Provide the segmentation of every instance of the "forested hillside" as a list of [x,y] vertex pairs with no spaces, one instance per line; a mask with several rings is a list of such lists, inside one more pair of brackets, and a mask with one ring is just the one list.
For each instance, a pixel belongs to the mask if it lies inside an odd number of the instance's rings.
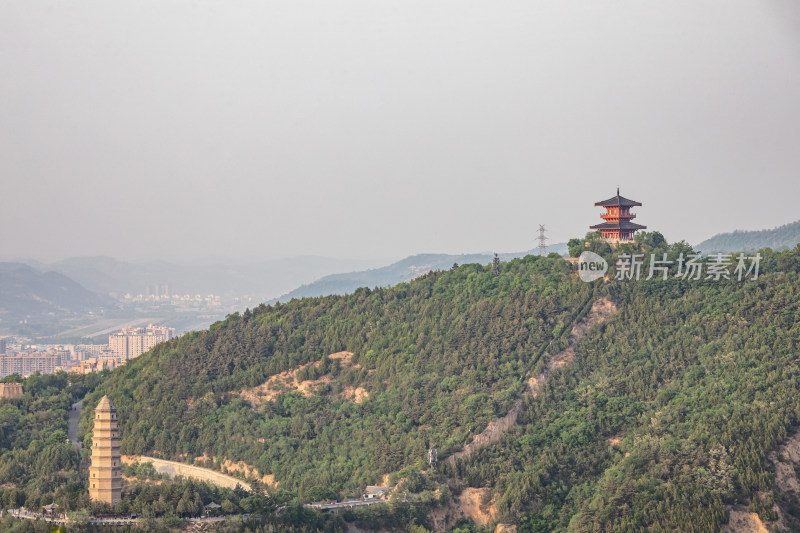
[[[69,532],[108,531],[86,523],[90,512],[96,515],[108,514],[111,510],[108,504],[90,501],[88,489],[89,445],[80,450],[68,440],[68,420],[72,403],[82,398],[101,383],[108,373],[80,375],[60,373],[46,375],[36,374],[24,379],[17,375],[6,376],[0,382],[21,382],[24,390],[23,398],[15,399],[0,398],[0,510],[24,507],[29,512],[40,513],[45,505],[56,504],[59,512],[66,513],[70,520]],[[151,464],[142,464],[135,468],[130,464],[126,469],[122,499],[112,510],[119,514],[138,513],[144,520],[134,531],[172,531],[171,527],[180,524],[179,516],[197,516],[203,512],[205,504],[215,501],[223,503],[223,513],[260,512],[268,509],[269,503],[262,495],[248,494],[242,490],[226,489],[191,480],[169,481],[156,474]],[[0,532],[28,533],[51,531],[51,525],[40,521],[16,520],[4,512],[0,512]],[[291,520],[281,529],[290,530]]]
[[718,234],[698,244],[696,248],[706,253],[724,252],[754,251],[763,248],[770,248],[774,250],[781,250],[790,249],[800,243],[800,220],[771,229],[748,231],[739,230],[727,233]]
[[55,501],[61,504],[68,500],[88,502],[88,493],[84,495],[84,485],[81,481],[80,457],[72,448],[67,437],[68,412],[72,403],[94,387],[100,381],[97,375],[73,376],[72,383],[64,372],[54,375],[35,375],[24,380],[17,375],[8,376],[0,381],[5,382],[24,381],[24,397],[17,400],[0,399],[0,508],[14,508],[24,504],[36,510]]
[[[361,287],[388,287],[403,282],[407,282],[431,270],[449,269],[454,263],[488,263],[492,261],[493,255],[489,253],[480,253],[476,254],[421,254],[410,256],[389,265],[378,268],[354,272],[327,275],[311,283],[305,284],[276,299],[283,302],[296,298],[349,294]],[[537,252],[532,250],[528,252],[504,253],[499,254],[501,260],[508,261]],[[546,255],[550,253],[566,254],[567,250],[566,244],[558,243],[546,247]]]
[[[454,272],[438,273],[389,289],[360,289],[354,295],[298,300],[280,306],[262,306],[214,325],[208,332],[185,336],[133,361],[112,377],[105,388],[121,412],[123,453],[140,454],[155,450],[168,457],[208,455],[246,463],[274,476],[283,487],[298,491],[302,497],[316,487],[352,492],[366,483],[377,483],[381,476],[424,461],[431,446],[446,454],[456,450],[491,418],[504,413],[523,388],[523,377],[555,333],[559,334],[590,297],[593,289],[577,280],[564,260],[529,257],[506,264],[500,276],[493,276],[488,267],[473,264],[460,267]],[[236,393],[261,384],[271,376],[321,359],[320,371],[334,378],[309,398],[298,392],[287,392],[255,409]],[[345,387],[361,387],[370,397],[357,405],[340,394]],[[343,368],[325,355],[346,350],[353,353],[350,366]]]
[[[768,455],[800,423],[800,278],[800,248],[780,253],[765,251],[758,279],[614,281],[581,282],[565,260],[530,256],[503,264],[496,276],[490,266],[466,265],[389,288],[259,307],[159,347],[115,372],[87,403],[107,392],[120,411],[123,453],[159,455],[185,461],[244,462],[302,500],[353,495],[389,474],[387,481],[434,505],[444,505],[466,487],[485,488],[492,521],[518,523],[522,531],[716,531],[726,522],[731,505],[750,506],[765,522],[777,518],[775,503],[782,505],[784,527],[794,523],[797,506],[776,491]],[[524,393],[526,379],[546,368],[546,360],[566,347],[570,329],[600,297],[614,301],[618,312],[592,328],[574,344],[574,362],[554,369],[538,394],[526,397],[516,424],[501,440],[461,460],[427,469],[427,448],[436,447],[442,459],[459,450],[496,417],[503,416]],[[660,239],[642,239],[647,252],[667,253],[671,259],[688,250],[684,244],[668,245]]]
[[502,445],[491,448],[458,465],[456,472],[471,486],[495,486],[499,520],[519,517],[534,530],[567,529],[575,531],[635,531],[646,525],[657,531],[718,531],[727,518],[728,504],[743,503],[759,513],[764,521],[774,519],[774,476],[765,457],[800,421],[800,287],[798,250],[770,258],[784,274],[766,274],[751,282],[688,282],[676,280],[607,284],[601,289],[621,305],[618,315],[604,327],[592,330],[578,346],[575,365],[550,379],[541,398],[527,403],[515,432]]

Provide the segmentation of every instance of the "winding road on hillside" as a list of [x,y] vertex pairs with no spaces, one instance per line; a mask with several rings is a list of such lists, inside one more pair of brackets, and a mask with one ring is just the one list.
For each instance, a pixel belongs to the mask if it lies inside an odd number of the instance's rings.
[[214,484],[218,486],[233,489],[238,486],[251,493],[253,490],[250,484],[242,480],[226,474],[206,468],[188,464],[153,457],[143,456],[130,456],[122,455],[122,464],[132,464],[151,463],[158,474],[167,474],[171,478],[178,476],[195,479]]
[[[210,516],[192,517],[184,519],[185,520],[188,531],[202,531],[206,530],[205,526],[210,526],[224,521],[229,519],[234,520],[248,520],[252,515],[246,512],[245,514],[214,516]],[[60,517],[50,516],[41,513],[29,511],[23,508],[5,510],[9,516],[20,519],[35,521],[41,521],[59,526],[62,525],[69,525],[69,521],[61,515]],[[123,517],[103,518],[89,517],[86,522],[86,525],[93,526],[105,525],[130,526],[138,523],[142,523],[143,519],[137,518]],[[0,510],[0,516],[3,516],[3,510]]]

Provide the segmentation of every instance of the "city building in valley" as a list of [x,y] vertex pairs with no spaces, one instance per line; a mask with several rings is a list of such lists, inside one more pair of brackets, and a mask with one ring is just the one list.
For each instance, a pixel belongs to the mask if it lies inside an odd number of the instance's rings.
[[121,495],[121,489],[122,471],[118,429],[117,412],[107,396],[103,396],[95,410],[91,457],[91,465],[89,469],[89,486],[90,496],[93,501],[99,501],[108,503],[112,505],[120,501]]
[[0,398],[13,399],[17,399],[22,398],[23,394],[23,385],[20,383],[0,383]]
[[0,338],[0,355],[4,355],[6,351],[6,342],[4,338]]
[[28,352],[19,352],[12,355],[8,355],[0,356],[0,378],[13,374],[17,374],[26,377],[36,373],[47,374],[54,373],[57,369],[61,368],[62,360],[64,353],[52,350],[47,352],[32,351]]
[[[68,344],[26,344],[25,341],[31,339],[5,337],[5,353],[0,353],[0,378],[13,374],[17,374],[26,377],[36,373],[49,374],[61,371],[82,373],[97,372],[104,370],[112,370],[126,362],[109,351],[107,343],[103,345],[83,344],[74,345]],[[164,328],[168,337],[172,331],[168,328]]]
[[114,358],[92,357],[79,362],[70,368],[70,372],[80,374],[98,373],[107,370],[113,370],[122,364],[118,359]]
[[603,239],[613,244],[628,242],[633,241],[633,236],[636,231],[648,228],[630,221],[637,216],[629,212],[632,207],[643,205],[639,202],[621,197],[617,187],[617,195],[607,200],[595,203],[595,206],[605,207],[606,213],[600,215],[605,222],[597,225],[591,226],[590,229],[595,230],[599,230]]
[[92,357],[97,357],[105,355],[109,352],[109,348],[107,344],[102,345],[86,344],[79,344],[72,347],[73,359],[78,361],[82,361]]
[[155,326],[151,324],[144,328],[124,328],[120,331],[109,336],[109,350],[115,357],[121,361],[125,361],[139,356],[152,348],[157,344],[164,342],[173,338],[175,334],[175,329],[162,326]]

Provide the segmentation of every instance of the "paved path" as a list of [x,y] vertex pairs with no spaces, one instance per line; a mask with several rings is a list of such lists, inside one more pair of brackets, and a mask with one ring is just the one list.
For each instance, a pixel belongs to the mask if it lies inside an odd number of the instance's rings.
[[183,463],[144,456],[122,456],[122,464],[151,462],[158,473],[166,473],[172,478],[179,475],[184,477],[196,479],[232,489],[238,485],[252,493],[252,487],[246,482],[232,476],[227,475],[217,471]]
[[345,508],[350,508],[364,506],[368,506],[381,503],[386,503],[386,500],[376,499],[371,499],[367,500],[351,500],[333,503],[325,503],[317,502],[304,505],[308,507],[319,510],[335,510]]
[[81,400],[73,404],[72,404],[69,416],[68,436],[73,445],[80,451],[82,447],[82,443],[79,439],[79,423],[81,414],[83,398]]
[[[18,509],[10,509],[7,511],[9,515],[19,519],[36,520],[41,520],[52,524],[65,525],[69,523],[68,519],[61,517],[47,516],[41,513],[36,513],[20,508]],[[95,518],[91,517],[87,520],[89,525],[134,525],[141,520],[138,518],[118,517],[114,518]],[[239,518],[245,520],[250,518],[251,514],[241,514],[239,515],[228,515],[212,517],[196,517],[184,519],[190,524],[211,524],[221,522],[230,518]]]

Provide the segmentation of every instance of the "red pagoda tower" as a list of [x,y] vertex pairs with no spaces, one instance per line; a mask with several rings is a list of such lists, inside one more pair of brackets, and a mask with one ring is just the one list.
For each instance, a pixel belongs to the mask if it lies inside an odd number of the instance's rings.
[[620,196],[619,191],[617,187],[617,195],[607,200],[595,203],[594,206],[606,207],[606,213],[600,215],[606,222],[597,225],[591,226],[590,229],[595,230],[599,230],[603,239],[612,243],[625,242],[632,242],[635,231],[645,229],[648,227],[631,222],[637,215],[630,213],[631,207],[642,206],[640,202],[634,201]]

